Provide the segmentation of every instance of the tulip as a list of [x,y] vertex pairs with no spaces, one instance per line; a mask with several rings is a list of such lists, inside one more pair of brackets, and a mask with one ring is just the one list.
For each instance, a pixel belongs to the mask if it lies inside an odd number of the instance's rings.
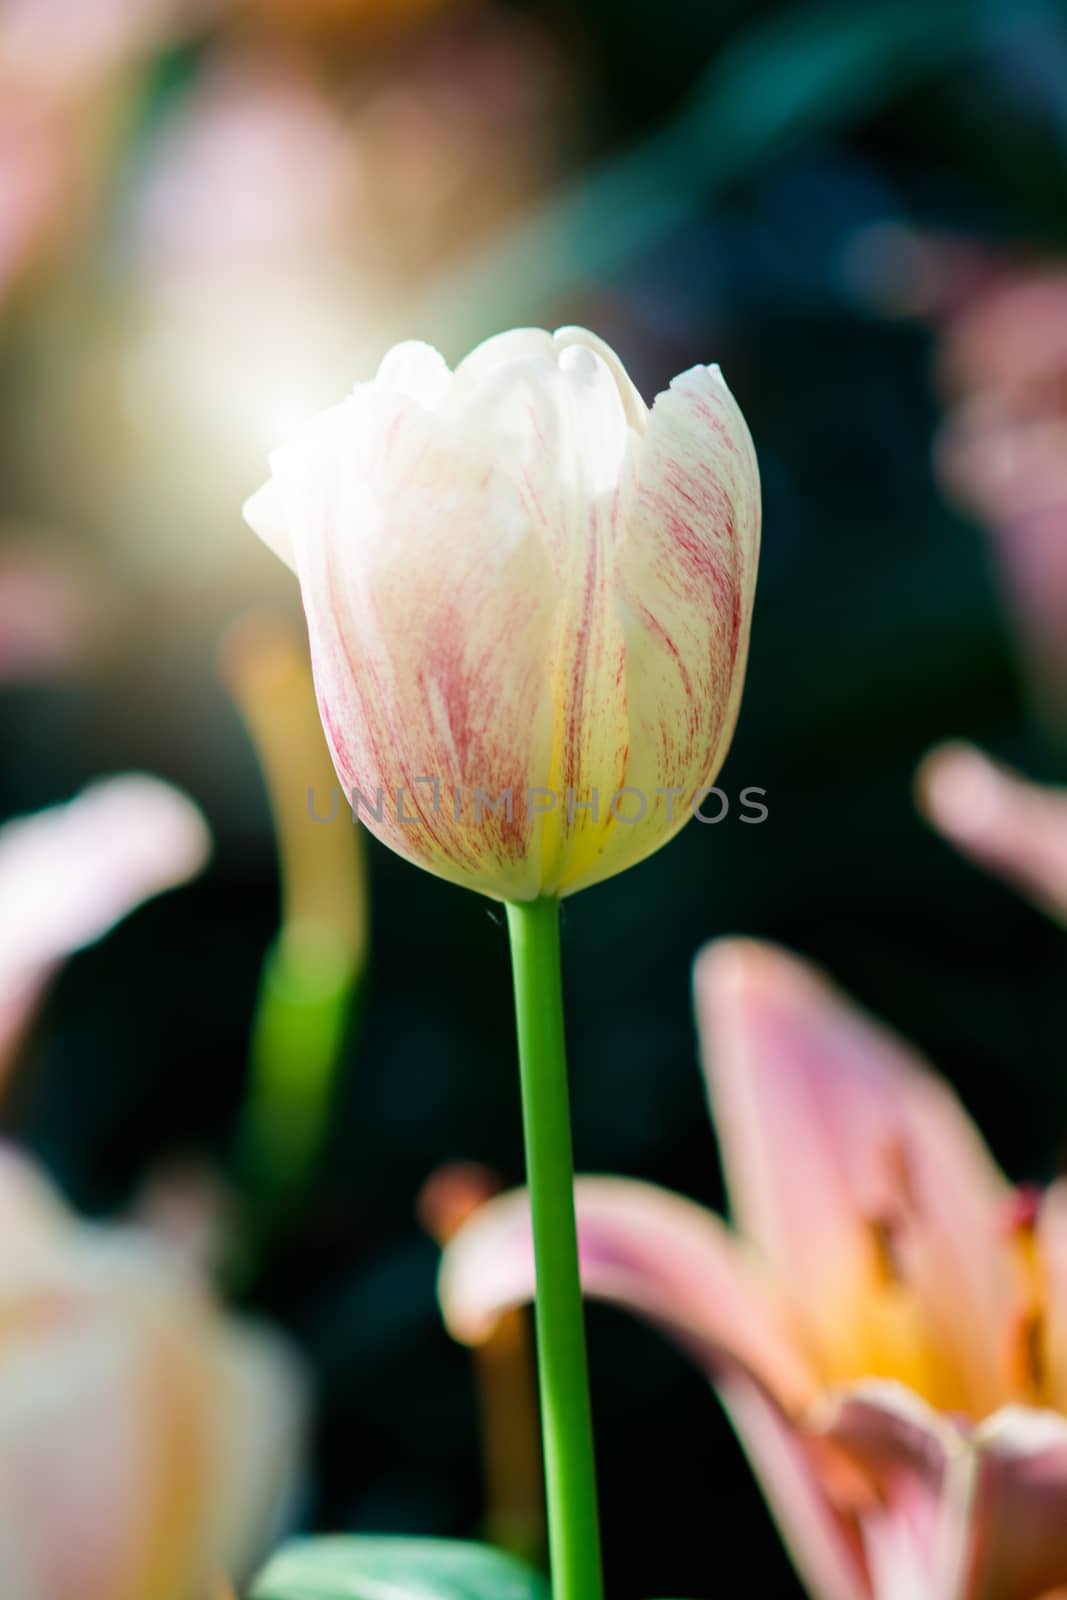
[[41,1175],[9,1148],[0,1148],[0,1208],[5,1243],[0,1279],[0,1591],[16,1600],[201,1600],[216,1593],[221,1572],[246,1574],[264,1549],[294,1484],[305,1386],[294,1357],[274,1336],[226,1320],[177,1257],[145,1232],[79,1223]]
[[759,482],[748,428],[716,368],[694,367],[647,408],[612,350],[585,330],[515,330],[484,342],[452,372],[435,349],[412,342],[394,347],[376,374],[272,457],[272,478],[245,507],[249,523],[298,574],[307,616],[318,705],[336,771],[354,809],[386,845],[438,875],[506,902],[513,963],[525,1140],[537,1259],[537,1339],[552,1587],[555,1600],[599,1600],[602,1590],[592,1433],[578,1269],[559,948],[559,899],[642,860],[678,832],[719,771],[737,718],[748,641],[759,530]]
[[583,329],[558,331],[514,330],[484,342],[452,372],[433,348],[412,342],[394,347],[370,382],[315,419],[271,458],[272,477],[245,507],[249,523],[299,576],[308,623],[318,702],[336,772],[361,819],[390,848],[438,875],[510,903],[568,895],[646,858],[680,830],[720,770],[737,718],[748,643],[759,532],[759,483],[746,423],[716,368],[695,367],[677,377],[648,410],[612,349]]
[[[852,1005],[807,964],[770,946],[727,939],[697,961],[696,995],[710,1095],[732,1203],[733,1230],[698,1205],[650,1185],[613,1178],[579,1179],[576,1206],[586,1291],[633,1309],[669,1333],[706,1368],[735,1425],[809,1591],[822,1600],[1037,1600],[1067,1584],[1067,1185],[1057,1182],[1044,1196],[1012,1192],[956,1098],[906,1045]],[[458,1234],[444,1257],[440,1294],[456,1336],[478,1343],[502,1312],[530,1296],[533,1278],[526,1196],[515,1193],[489,1202]]]

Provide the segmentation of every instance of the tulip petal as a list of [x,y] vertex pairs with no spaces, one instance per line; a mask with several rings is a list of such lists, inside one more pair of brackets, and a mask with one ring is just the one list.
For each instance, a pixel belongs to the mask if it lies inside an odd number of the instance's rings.
[[248,524],[268,548],[292,570],[296,572],[296,559],[287,524],[284,501],[277,483],[272,477],[244,502],[242,513]]
[[578,345],[584,346],[594,351],[609,369],[617,385],[628,425],[643,434],[650,412],[643,398],[630,378],[622,362],[607,342],[588,330],[577,326],[566,326],[556,330],[553,339],[557,350],[562,350]]
[[1067,921],[1067,791],[1031,783],[980,753],[976,748],[961,742],[943,745],[928,754],[920,768],[917,781],[920,803],[928,818],[959,850],[1007,881],[1062,923]]
[[570,887],[585,887],[647,857],[675,835],[691,819],[724,760],[739,711],[752,614],[760,535],[760,492],[757,462],[747,426],[717,367],[696,367],[674,379],[668,391],[658,396],[649,415],[616,573],[616,605],[623,630],[628,754],[623,784],[644,798],[621,806],[598,862]]
[[609,801],[624,779],[629,739],[624,682],[625,640],[615,606],[613,584],[616,555],[628,501],[633,442],[616,382],[602,359],[586,346],[574,345],[560,353],[557,379],[559,428],[555,456],[558,485],[542,482],[543,503],[555,507],[547,534],[549,550],[555,549],[564,598],[557,613],[552,655],[554,721],[551,763],[545,782],[557,797],[557,809],[545,819],[542,837],[542,885],[544,893],[564,893],[587,877],[616,828]]
[[541,328],[518,328],[505,331],[485,339],[465,356],[457,366],[455,376],[461,385],[497,372],[502,368],[515,367],[525,363],[555,363],[557,351],[552,334]]
[[952,1409],[983,1415],[1006,1399],[1011,1314],[1017,1299],[1004,1228],[1008,1190],[958,1101],[905,1045],[841,996],[814,968],[776,948],[736,939],[711,946],[696,963],[696,999],[711,1103],[737,1222],[783,1288],[827,1379],[850,1380],[865,1376],[906,1376],[912,1387]]
[[317,698],[334,764],[347,797],[361,796],[360,817],[387,846],[446,878],[503,898],[526,899],[537,893],[539,863],[528,847],[535,825],[527,814],[526,795],[549,767],[553,724],[548,665],[557,591],[539,534],[530,525],[516,491],[495,464],[490,443],[397,392],[384,397],[366,387],[271,459],[287,508],[308,621]]
[[375,385],[381,389],[389,389],[418,401],[431,410],[437,409],[443,402],[452,385],[452,374],[445,360],[433,346],[417,341],[407,341],[393,347],[382,360],[375,378]]

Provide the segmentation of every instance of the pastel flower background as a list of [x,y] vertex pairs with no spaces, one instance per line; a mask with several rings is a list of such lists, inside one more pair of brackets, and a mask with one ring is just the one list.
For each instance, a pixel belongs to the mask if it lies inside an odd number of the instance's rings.
[[[6,0],[0,7],[0,1211],[0,1600],[246,1600],[252,1570],[292,1536],[489,1540],[543,1567],[546,1530],[531,1309],[516,1305],[474,1351],[450,1336],[436,1293],[442,1252],[462,1263],[461,1217],[526,1181],[505,897],[558,893],[574,1157],[607,1188],[583,1189],[592,1397],[608,1600],[745,1593],[775,1600],[1046,1600],[1067,1588],[1061,1559],[1067,878],[1067,594],[1063,511],[1067,20],[1053,0],[960,0],[959,4],[590,0]],[[487,1250],[509,1202],[492,1200],[465,1237],[488,1241],[449,1307],[472,1337],[529,1281],[522,1249]]]

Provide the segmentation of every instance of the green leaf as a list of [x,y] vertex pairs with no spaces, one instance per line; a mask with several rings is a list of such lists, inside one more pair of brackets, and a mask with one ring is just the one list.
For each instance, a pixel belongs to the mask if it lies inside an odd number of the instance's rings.
[[298,1540],[285,1545],[271,1560],[252,1586],[251,1600],[549,1600],[549,1588],[543,1576],[516,1559],[490,1547],[466,1542],[395,1537],[336,1536]]

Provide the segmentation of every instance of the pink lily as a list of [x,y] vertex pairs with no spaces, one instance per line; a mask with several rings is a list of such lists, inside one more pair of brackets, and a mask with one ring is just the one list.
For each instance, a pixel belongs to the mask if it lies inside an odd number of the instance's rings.
[[[734,1227],[681,1196],[622,1178],[584,1178],[576,1186],[583,1277],[588,1293],[630,1307],[661,1326],[703,1364],[730,1415],[804,1581],[819,1600],[1039,1600],[1067,1585],[1067,1185],[1056,1184],[1040,1200],[1011,1190],[955,1096],[904,1043],[850,1003],[807,963],[769,945],[731,939],[709,947],[696,963],[696,998],[709,1091],[732,1202]],[[445,1253],[440,1287],[445,1316],[457,1337],[478,1344],[502,1312],[532,1295],[533,1271],[526,1198],[521,1190],[491,1201],[461,1230]]]

